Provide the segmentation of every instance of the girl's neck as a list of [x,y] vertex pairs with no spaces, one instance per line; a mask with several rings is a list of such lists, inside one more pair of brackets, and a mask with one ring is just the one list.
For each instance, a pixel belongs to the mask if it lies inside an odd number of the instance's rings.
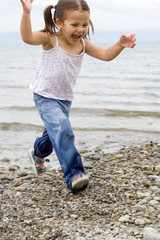
[[58,43],[59,47],[60,47],[65,51],[74,55],[78,55],[82,53],[81,52],[83,51],[83,43],[81,38],[80,41],[78,43],[74,44],[72,44],[69,42],[64,38],[62,33],[60,32],[57,33],[58,39]]

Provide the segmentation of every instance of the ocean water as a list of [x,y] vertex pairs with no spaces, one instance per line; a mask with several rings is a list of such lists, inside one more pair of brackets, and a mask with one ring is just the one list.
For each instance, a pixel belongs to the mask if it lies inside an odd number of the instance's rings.
[[[125,49],[115,60],[108,62],[104,62],[85,55],[82,67],[75,89],[75,98],[72,105],[70,120],[73,127],[76,139],[76,145],[79,150],[86,149],[91,149],[98,145],[106,151],[111,152],[120,148],[124,145],[139,144],[146,141],[159,141],[160,135],[160,45],[156,44],[152,45],[138,45],[133,49]],[[1,44],[0,49],[0,147],[0,169],[6,168],[10,165],[16,164],[23,168],[28,166],[27,150],[33,146],[34,140],[36,136],[40,136],[43,129],[43,124],[38,114],[35,109],[29,84],[33,76],[38,56],[40,51],[40,47],[21,44]],[[107,48],[109,45],[100,45]]]

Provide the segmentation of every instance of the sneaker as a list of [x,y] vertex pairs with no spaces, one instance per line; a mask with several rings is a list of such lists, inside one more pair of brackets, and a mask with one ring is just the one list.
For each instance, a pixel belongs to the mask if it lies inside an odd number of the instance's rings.
[[34,150],[32,149],[30,149],[28,153],[29,158],[31,161],[33,168],[34,171],[37,176],[42,176],[46,170],[46,167],[45,169],[44,164],[45,160],[42,158],[40,158],[36,156],[33,154]]
[[71,183],[72,188],[77,191],[78,190],[84,189],[82,188],[86,186],[87,186],[89,182],[89,179],[87,175],[85,174],[79,174],[77,175],[73,178],[73,179]]

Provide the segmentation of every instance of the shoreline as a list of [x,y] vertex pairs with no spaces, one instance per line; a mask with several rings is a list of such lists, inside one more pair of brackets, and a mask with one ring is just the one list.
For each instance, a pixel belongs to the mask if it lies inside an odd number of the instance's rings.
[[1,220],[0,227],[1,231],[0,235],[2,240],[45,239],[56,239],[63,240],[67,239],[84,240],[96,240],[101,239],[114,240],[132,240],[137,239],[156,240],[160,239],[159,225],[160,217],[160,142],[150,142],[137,146],[123,147],[116,152],[112,153],[105,152],[99,146],[89,151],[88,150],[80,151],[82,156],[85,169],[90,176],[90,183],[86,190],[75,195],[68,190],[65,184],[62,172],[58,169],[53,169],[45,174],[43,177],[36,177],[30,167],[22,170],[16,166],[12,166],[7,170],[0,171],[0,178]]
[[[101,149],[99,150],[106,153],[114,153],[120,150],[122,147],[138,146],[146,142],[151,141],[156,142],[159,136],[157,132],[136,132],[131,130],[127,131],[117,131],[113,129],[109,131],[100,131],[94,130],[90,131],[74,130],[75,138],[75,145],[79,152],[89,152],[94,151],[97,147]],[[22,170],[26,170],[31,166],[30,162],[28,158],[28,152],[33,146],[36,137],[41,135],[44,128],[38,129],[40,127],[32,129],[14,129],[6,131],[1,129],[0,132],[1,137],[0,156],[0,161],[1,165],[0,167],[0,171],[7,169],[12,166],[15,165]],[[59,167],[59,163],[54,152],[49,156],[51,160],[49,168],[55,168]]]

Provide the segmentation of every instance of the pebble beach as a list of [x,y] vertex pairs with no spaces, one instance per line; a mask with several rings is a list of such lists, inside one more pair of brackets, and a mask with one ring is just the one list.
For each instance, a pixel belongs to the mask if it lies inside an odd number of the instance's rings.
[[[11,166],[7,169],[0,171],[0,204],[1,208],[0,215],[0,240],[41,240],[39,239],[47,240],[101,240],[105,239],[110,240],[132,240],[136,239],[151,240],[160,240],[160,142],[146,142],[140,146],[139,145],[131,146],[124,146],[118,151],[110,154],[99,146],[95,147],[91,150],[81,150],[81,153],[86,172],[90,177],[89,187],[84,191],[74,194],[67,189],[63,175],[60,169],[49,169],[42,178],[35,176],[31,166],[22,170],[18,165]],[[7,159],[2,160],[7,161]]]

